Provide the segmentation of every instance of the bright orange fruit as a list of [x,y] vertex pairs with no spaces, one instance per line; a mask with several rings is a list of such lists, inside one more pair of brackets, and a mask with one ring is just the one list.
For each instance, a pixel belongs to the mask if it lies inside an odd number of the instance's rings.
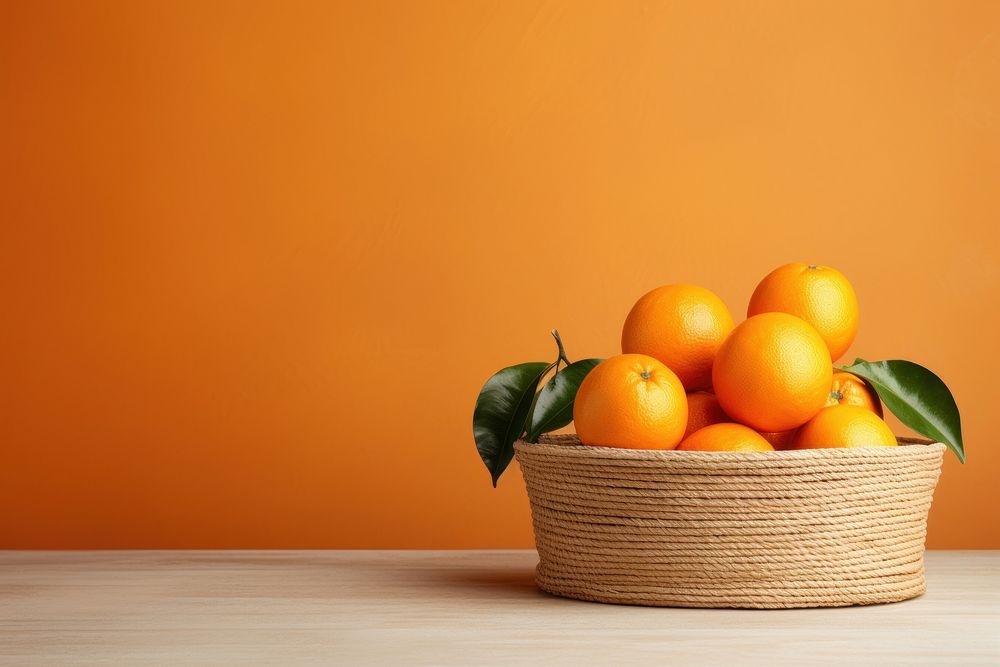
[[814,327],[826,343],[832,360],[836,361],[844,354],[854,340],[858,326],[858,301],[853,287],[844,275],[835,269],[824,266],[793,263],[779,267],[766,276],[758,285],[750,299],[747,316],[752,317],[765,312],[784,312],[800,317]]
[[675,284],[657,288],[640,298],[629,312],[623,328],[621,344],[623,353],[636,353],[649,355],[659,360],[675,372],[687,391],[710,389],[712,365],[717,350],[733,327],[733,319],[727,307],[717,295],[705,288],[686,284]]
[[702,451],[773,451],[773,447],[760,434],[745,426],[733,423],[719,423],[704,427],[683,440],[678,447],[679,450]]
[[772,312],[751,317],[736,327],[717,352],[713,372],[714,390],[723,410],[736,421],[762,432],[778,432],[796,428],[810,419],[824,406],[832,383],[832,366],[826,345],[815,329],[798,317],[780,312]]
[[692,392],[687,394],[688,410],[688,416],[687,427],[684,435],[685,439],[694,432],[712,424],[719,423],[731,422],[732,420],[721,407],[716,396],[707,392]]
[[574,421],[578,436],[583,444],[636,449],[674,449],[681,440],[686,428],[688,410],[686,394],[680,381],[674,373],[658,360],[642,354],[624,354],[607,359],[592,370],[580,385],[574,403]]
[[898,442],[888,425],[868,408],[849,405],[839,405],[824,409],[799,429],[794,442],[794,449],[829,448],[847,448],[889,446],[896,446]]
[[760,432],[761,436],[772,445],[775,450],[787,450],[793,447],[794,440],[797,433],[797,428],[785,431],[777,432]]
[[844,371],[834,371],[831,391],[826,403],[827,408],[837,405],[853,405],[868,409],[883,418],[883,412],[880,399],[874,389],[860,377]]

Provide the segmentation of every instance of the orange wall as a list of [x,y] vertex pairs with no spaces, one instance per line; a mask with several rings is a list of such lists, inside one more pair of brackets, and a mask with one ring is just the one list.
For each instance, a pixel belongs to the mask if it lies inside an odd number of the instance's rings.
[[716,289],[740,319],[756,281],[780,262],[805,260],[837,266],[854,281],[862,303],[862,324],[852,355],[918,359],[947,379],[962,408],[970,463],[962,468],[949,453],[931,517],[930,547],[1000,547],[997,330],[1000,323],[1000,4],[994,2],[718,3],[391,2],[293,3],[120,2],[6,3],[0,11],[0,325],[0,547],[507,547],[531,545],[529,514],[520,474],[512,468],[494,491],[472,445],[471,412],[481,382],[503,364],[552,357],[548,329],[558,325],[573,357],[614,355],[623,318],[637,296],[657,284],[689,280]]

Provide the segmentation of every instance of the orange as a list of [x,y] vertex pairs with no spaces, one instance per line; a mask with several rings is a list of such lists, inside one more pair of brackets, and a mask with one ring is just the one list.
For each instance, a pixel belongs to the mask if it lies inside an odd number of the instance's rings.
[[688,409],[688,416],[687,427],[683,437],[686,438],[693,433],[709,425],[717,423],[731,422],[732,420],[722,409],[715,395],[707,392],[692,392],[687,395]]
[[574,420],[578,436],[584,444],[637,449],[674,449],[681,440],[686,427],[688,410],[686,394],[680,381],[672,371],[659,361],[649,356],[637,354],[624,354],[607,359],[592,370],[580,385],[574,403]]
[[718,351],[713,370],[715,393],[724,411],[736,421],[763,432],[778,432],[792,429],[806,422],[824,407],[832,382],[832,367],[828,350],[819,334],[802,319],[785,313],[774,312],[753,316],[737,326]]
[[883,418],[881,402],[875,390],[864,380],[850,373],[842,371],[834,371],[831,391],[826,403],[827,407],[838,405],[853,405],[866,408]]
[[793,447],[794,440],[797,433],[797,428],[785,431],[777,432],[760,432],[761,436],[772,445],[775,450],[787,450]]
[[849,448],[883,446],[896,446],[898,442],[887,424],[869,409],[859,406],[839,405],[824,409],[802,427],[796,436],[794,444],[794,449],[827,448]]
[[687,391],[711,389],[711,369],[716,352],[733,327],[733,320],[729,310],[719,297],[703,287],[685,284],[675,284],[657,288],[641,297],[631,309],[624,324],[621,341],[623,353],[637,353],[652,356],[666,365],[677,374]]
[[760,434],[745,426],[733,423],[719,423],[704,427],[682,441],[677,449],[684,450],[711,451],[773,451],[773,447]]
[[825,266],[794,263],[779,267],[766,276],[758,285],[751,297],[747,312],[748,318],[766,312],[784,312],[800,317],[814,327],[826,343],[832,360],[838,360],[853,342],[858,328],[858,303],[854,289],[845,276],[835,269]]

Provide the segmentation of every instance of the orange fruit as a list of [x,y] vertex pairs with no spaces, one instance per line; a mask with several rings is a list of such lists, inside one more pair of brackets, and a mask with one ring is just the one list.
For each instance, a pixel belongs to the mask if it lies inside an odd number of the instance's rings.
[[733,327],[733,319],[727,307],[717,295],[702,287],[685,284],[675,284],[657,288],[642,296],[631,309],[624,324],[621,341],[623,353],[637,353],[652,356],[666,365],[676,373],[687,391],[693,391],[711,388],[711,369],[716,352]]
[[838,405],[824,409],[798,430],[794,444],[794,449],[829,448],[848,448],[882,446],[896,446],[898,442],[888,425],[868,408],[850,405]]
[[580,385],[575,399],[573,413],[577,434],[583,444],[636,449],[674,449],[681,440],[685,430],[688,410],[686,394],[680,381],[672,371],[659,361],[649,356],[637,354],[624,354],[607,359],[592,370]]
[[678,447],[679,450],[710,451],[773,451],[773,447],[760,434],[745,426],[733,423],[719,423],[704,427],[683,440]]
[[827,407],[838,405],[853,405],[866,408],[879,416],[884,417],[880,399],[874,389],[863,379],[850,373],[842,371],[834,371],[831,391],[826,403]]
[[748,318],[766,312],[784,312],[800,317],[814,327],[826,343],[832,360],[838,360],[850,346],[856,335],[858,324],[858,303],[854,289],[845,276],[835,269],[824,266],[793,263],[779,267],[766,276],[757,286],[751,297],[747,312]]
[[774,312],[753,316],[737,326],[719,349],[713,369],[713,378],[715,393],[724,411],[736,421],[762,432],[779,432],[795,428],[809,420],[824,406],[832,384],[832,366],[827,348],[819,334],[802,319],[785,313]]
[[797,428],[785,431],[777,432],[760,432],[761,436],[772,445],[775,450],[787,450],[792,448],[797,431]]
[[732,420],[722,409],[715,395],[707,392],[692,392],[687,395],[688,411],[687,427],[684,434],[684,438],[709,425],[717,423],[731,422]]

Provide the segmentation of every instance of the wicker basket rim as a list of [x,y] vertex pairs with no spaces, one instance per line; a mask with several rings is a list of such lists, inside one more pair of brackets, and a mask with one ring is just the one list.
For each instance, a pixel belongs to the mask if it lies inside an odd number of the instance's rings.
[[642,461],[717,460],[723,455],[729,461],[740,459],[750,461],[780,460],[790,462],[796,460],[876,458],[901,459],[925,457],[929,454],[942,454],[946,448],[944,444],[921,438],[896,437],[901,447],[842,448],[829,448],[798,450],[781,450],[762,452],[717,452],[674,450],[646,450],[582,445],[575,434],[563,435],[542,435],[537,443],[529,443],[523,440],[516,441],[514,447],[515,451],[576,458],[613,459]]

